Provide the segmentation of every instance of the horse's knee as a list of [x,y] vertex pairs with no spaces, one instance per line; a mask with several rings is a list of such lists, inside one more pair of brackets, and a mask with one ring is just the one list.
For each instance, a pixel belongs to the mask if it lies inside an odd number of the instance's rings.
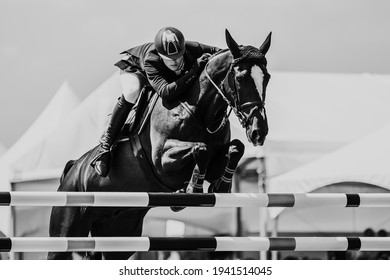
[[193,155],[196,157],[204,155],[206,152],[207,154],[207,145],[203,143],[197,143],[193,146],[192,151]]
[[207,145],[203,143],[199,143],[192,148],[192,153],[196,163],[201,170],[199,171],[204,171],[205,167],[206,168],[209,157]]
[[[193,163],[193,162],[202,164],[203,159],[207,150],[207,145],[202,143],[186,142],[177,140],[169,139],[164,145],[163,151],[161,155],[161,172],[165,173],[174,171],[175,172],[183,167]],[[158,158],[158,154],[154,155],[153,154],[153,158]]]
[[244,153],[245,150],[245,146],[240,140],[236,139],[235,139],[230,142],[229,147],[228,153],[230,159],[236,161],[238,164],[238,162],[242,157]]

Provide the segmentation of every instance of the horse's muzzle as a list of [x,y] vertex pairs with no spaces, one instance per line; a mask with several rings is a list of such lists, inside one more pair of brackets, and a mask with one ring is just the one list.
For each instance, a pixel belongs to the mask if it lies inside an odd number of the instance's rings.
[[255,146],[262,146],[264,144],[266,137],[266,135],[261,135],[259,132],[259,130],[254,130],[252,131],[247,131],[250,133],[247,133],[247,137],[249,141],[250,142]]

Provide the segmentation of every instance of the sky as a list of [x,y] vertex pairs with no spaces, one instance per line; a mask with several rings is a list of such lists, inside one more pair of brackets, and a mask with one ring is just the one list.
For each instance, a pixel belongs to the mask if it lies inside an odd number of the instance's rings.
[[114,63],[120,58],[119,53],[123,50],[152,40],[159,29],[165,26],[174,26],[182,31],[186,39],[226,48],[224,33],[226,27],[239,44],[260,46],[269,32],[273,32],[271,48],[267,55],[270,71],[289,71],[351,73],[390,73],[390,16],[390,2],[385,0],[238,0],[139,0],[33,0],[0,0],[0,143],[9,148],[35,120],[62,84],[66,80],[82,100],[108,78],[115,70]]

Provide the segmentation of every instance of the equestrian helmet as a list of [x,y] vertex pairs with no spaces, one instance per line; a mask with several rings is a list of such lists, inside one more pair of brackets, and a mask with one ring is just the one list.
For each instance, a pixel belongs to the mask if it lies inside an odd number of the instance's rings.
[[185,49],[185,40],[183,34],[177,29],[173,27],[163,27],[157,34],[154,41],[155,47],[160,56],[165,59],[170,59],[174,60],[184,55]]

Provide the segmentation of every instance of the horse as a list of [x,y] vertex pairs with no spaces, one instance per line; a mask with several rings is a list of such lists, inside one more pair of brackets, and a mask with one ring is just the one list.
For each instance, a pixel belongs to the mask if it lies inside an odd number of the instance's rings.
[[[229,117],[232,110],[239,119],[249,141],[254,145],[263,145],[268,131],[268,125],[265,107],[266,88],[270,77],[265,56],[270,46],[271,32],[260,47],[238,45],[227,30],[224,31],[228,48],[213,55],[198,78],[178,100],[167,102],[158,97],[152,106],[149,118],[143,125],[143,129],[129,134],[129,138],[124,141],[118,141],[112,151],[112,166],[107,177],[100,177],[89,164],[97,154],[98,146],[85,153],[79,159],[70,161],[65,166],[58,191],[75,192],[203,192],[203,183],[206,179],[210,184],[207,192],[231,192],[231,182],[233,174],[244,152],[245,145],[237,139],[231,141]],[[144,217],[151,208],[121,207],[52,207],[49,229],[50,237],[84,237],[141,236]],[[84,259],[128,259],[135,252],[86,252],[77,254]],[[70,252],[49,252],[47,259],[71,259],[75,256]],[[182,210],[171,207],[175,211]]]

